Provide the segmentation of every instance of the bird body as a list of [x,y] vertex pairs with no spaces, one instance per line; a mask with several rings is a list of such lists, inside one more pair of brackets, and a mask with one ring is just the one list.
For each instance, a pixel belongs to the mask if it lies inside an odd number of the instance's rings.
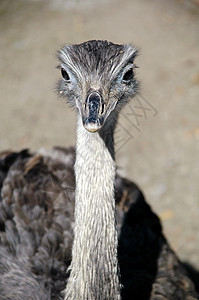
[[58,91],[61,96],[67,98],[69,103],[77,109],[77,141],[75,151],[71,149],[56,148],[49,152],[40,152],[32,154],[26,150],[18,153],[2,153],[0,159],[0,185],[1,189],[0,220],[0,299],[43,299],[93,300],[140,299],[196,299],[197,296],[192,283],[164,237],[159,219],[152,211],[137,186],[116,174],[114,146],[114,133],[119,113],[122,108],[136,93],[139,85],[134,76],[136,49],[130,45],[119,45],[104,41],[91,41],[80,44],[64,46],[58,53],[62,78],[58,84]]
[[[64,290],[69,274],[66,270],[70,267],[73,239],[75,196],[75,178],[74,174],[75,152],[73,148],[66,149],[58,147],[48,151],[43,150],[35,153],[27,151],[2,153],[0,157],[0,184],[1,188],[0,215],[0,300],[20,300],[24,299],[51,300],[63,299],[62,291]],[[115,181],[116,222],[118,234],[118,257],[120,272],[120,282],[122,286],[122,299],[198,299],[193,284],[173,251],[168,244],[163,234],[159,218],[153,213],[150,207],[146,202],[139,188],[132,182],[117,175]]]

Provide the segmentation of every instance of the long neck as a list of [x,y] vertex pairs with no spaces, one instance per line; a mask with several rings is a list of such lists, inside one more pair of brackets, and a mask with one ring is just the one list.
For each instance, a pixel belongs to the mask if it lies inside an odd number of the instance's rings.
[[72,255],[71,271],[65,292],[65,299],[83,300],[116,300],[120,299],[120,292],[118,274],[117,251],[117,236],[115,220],[115,206],[114,191],[115,169],[113,138],[111,144],[104,134],[90,133],[83,128],[81,120],[78,123],[77,135],[76,158],[75,168],[76,182],[75,217],[74,240]]

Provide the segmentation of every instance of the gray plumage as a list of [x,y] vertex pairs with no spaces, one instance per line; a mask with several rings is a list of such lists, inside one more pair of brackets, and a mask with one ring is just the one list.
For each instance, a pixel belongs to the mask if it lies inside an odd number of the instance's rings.
[[[76,154],[73,149],[57,148],[51,151],[31,154],[27,150],[17,153],[2,153],[0,159],[0,182],[1,192],[0,215],[0,299],[62,299],[65,294],[65,299],[127,299],[197,299],[194,287],[180,263],[163,236],[160,221],[147,204],[140,190],[131,182],[117,175],[115,180],[114,141],[113,135],[119,111],[137,92],[138,84],[134,76],[136,49],[130,45],[117,45],[103,41],[91,41],[78,45],[65,46],[58,54],[63,78],[57,83],[60,95],[66,97],[72,105],[77,108],[78,122]],[[65,273],[69,266],[69,272]]]
[[[75,182],[73,169],[75,158],[75,149],[56,148],[50,151],[32,154],[27,151],[18,152],[2,153],[0,159],[0,181],[1,191],[0,214],[0,300],[46,299],[51,300],[62,299],[61,291],[65,288],[65,284],[69,274],[65,273],[71,261],[71,251],[73,239]],[[120,231],[119,244],[119,257],[121,277],[121,281],[125,288],[123,299],[182,299],[197,298],[194,288],[184,269],[164,238],[158,217],[153,213],[143,197],[142,192],[131,182],[117,175],[115,183],[117,215],[117,226]]]

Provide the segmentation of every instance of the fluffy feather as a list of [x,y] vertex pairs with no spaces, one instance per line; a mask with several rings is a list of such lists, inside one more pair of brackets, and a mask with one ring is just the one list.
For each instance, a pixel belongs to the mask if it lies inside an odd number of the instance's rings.
[[[56,148],[51,151],[43,151],[33,154],[26,150],[18,153],[11,152],[2,154],[0,160],[0,181],[1,191],[0,214],[0,300],[15,300],[29,299],[48,300],[62,299],[61,293],[69,274],[65,272],[71,261],[71,251],[73,239],[74,211],[74,195],[75,183],[73,170],[75,158],[75,149]],[[181,264],[163,236],[160,221],[147,204],[141,192],[135,184],[117,175],[115,183],[117,214],[117,226],[120,233],[118,254],[121,273],[121,282],[124,287],[122,291],[122,299],[198,299],[192,283]]]

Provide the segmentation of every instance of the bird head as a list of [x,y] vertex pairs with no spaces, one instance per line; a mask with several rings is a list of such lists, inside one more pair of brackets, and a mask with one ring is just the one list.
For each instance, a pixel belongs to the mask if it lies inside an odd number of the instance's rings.
[[58,58],[60,63],[58,67],[61,72],[62,78],[58,83],[58,90],[60,95],[67,98],[69,103],[73,106],[77,108],[81,117],[83,125],[89,132],[94,132],[99,131],[109,118],[110,115],[120,111],[120,110],[136,92],[138,88],[138,83],[135,79],[134,74],[135,67],[134,60],[138,51],[132,45],[128,44],[120,45],[105,41],[89,41],[81,44],[69,45],[64,46],[58,53]]

